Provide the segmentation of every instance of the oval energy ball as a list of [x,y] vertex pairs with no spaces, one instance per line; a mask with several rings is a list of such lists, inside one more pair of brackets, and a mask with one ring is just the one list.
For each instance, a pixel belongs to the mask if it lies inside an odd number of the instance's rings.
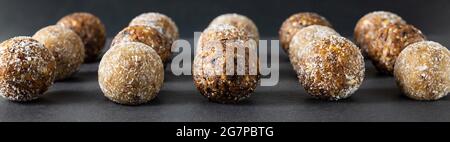
[[244,30],[247,32],[248,32],[249,37],[255,40],[255,42],[259,42],[259,38],[260,40],[258,29],[254,22],[249,18],[243,15],[238,14],[234,13],[230,13],[228,14],[224,14],[217,17],[211,22],[209,26],[213,25],[224,24],[228,24]]
[[382,28],[377,31],[376,37],[367,48],[367,54],[370,59],[375,66],[379,71],[391,74],[393,73],[395,61],[397,57],[404,48],[409,45],[413,43],[425,40],[425,37],[420,30],[416,29],[414,26],[407,24],[392,24]]
[[179,34],[177,26],[173,20],[169,17],[163,14],[154,12],[150,12],[148,13],[144,13],[136,17],[130,22],[129,26],[140,25],[149,26],[154,28],[164,35],[173,42],[179,38]]
[[315,13],[307,12],[302,12],[300,13],[294,14],[284,21],[279,31],[279,36],[281,45],[286,52],[290,51],[289,50],[289,45],[292,38],[299,30],[305,27],[312,25],[321,25],[331,27],[333,26],[323,17]]
[[138,25],[134,26],[131,26],[127,27],[117,34],[113,40],[112,43],[111,47],[119,43],[126,42],[140,42],[147,45],[155,50],[158,54],[164,63],[168,62],[171,56],[171,46],[172,41],[160,33],[155,29],[151,27],[147,26]]
[[59,20],[57,24],[70,29],[79,35],[82,40],[84,44],[85,50],[85,62],[92,62],[96,60],[101,51],[104,47],[106,40],[106,30],[100,19],[89,13],[81,12],[79,13],[74,13],[66,16]]
[[45,46],[36,40],[29,37],[16,37],[11,39],[7,40],[0,44],[0,95],[8,100],[22,102],[36,99],[42,96],[45,91],[51,86],[55,78],[56,63],[51,51],[44,47]]
[[152,48],[144,44],[136,42],[128,42],[126,43],[121,43],[116,45],[105,53],[100,63],[98,73],[99,78],[98,78],[100,87],[106,97],[116,103],[128,105],[137,105],[145,103],[155,98],[162,87],[164,78],[164,73],[163,64],[160,58]]
[[53,25],[54,26],[49,26],[42,29],[36,32],[33,38],[44,44],[45,47],[50,51],[51,51],[56,61],[56,80],[64,79],[68,77],[77,71],[81,64],[83,63],[85,54],[83,42],[77,34],[71,30],[67,28],[61,26]]
[[397,58],[394,70],[394,75],[400,88],[405,95],[413,99],[420,100],[437,100],[449,94],[450,90],[450,51],[438,43],[430,41],[422,41],[410,45],[403,50]]
[[401,23],[405,24],[406,22],[399,16],[393,13],[384,11],[376,11],[367,14],[360,19],[357,23],[354,30],[354,37],[356,41],[356,44],[361,48],[365,55],[368,51],[367,50],[369,45],[371,44],[370,42],[376,39],[376,33],[379,29],[387,26],[391,24],[400,23]]
[[[237,103],[246,99],[254,92],[260,79],[258,71],[258,64],[257,57],[250,61],[250,51],[256,51],[256,44],[246,44],[250,39],[246,32],[233,26],[226,24],[220,24],[218,25],[214,25],[206,29],[200,36],[193,65],[193,77],[194,83],[201,94],[208,98],[211,101],[221,103]],[[226,67],[227,61],[234,60],[233,69]],[[232,53],[233,49],[237,53],[232,56],[226,56],[227,51]],[[245,55],[244,62],[243,64],[237,57],[244,57]],[[238,71],[244,71],[244,73],[238,74]],[[244,52],[239,52],[239,48]],[[242,48],[246,48],[247,50],[242,50]]]
[[291,41],[289,50],[288,54],[292,65],[295,71],[298,72],[298,60],[299,54],[298,56],[299,50],[300,50],[309,44],[317,40],[328,37],[328,36],[333,35],[339,36],[341,35],[334,30],[328,27],[319,25],[313,25],[302,29],[294,35]]
[[352,95],[359,87],[361,85],[364,78],[364,74],[365,70],[363,57],[358,47],[350,41],[340,36],[331,35],[326,38],[323,38],[309,44],[303,48],[299,49],[298,58],[299,59],[298,63],[299,69],[298,76],[301,84],[309,94],[316,98],[330,100],[337,100],[346,98]]

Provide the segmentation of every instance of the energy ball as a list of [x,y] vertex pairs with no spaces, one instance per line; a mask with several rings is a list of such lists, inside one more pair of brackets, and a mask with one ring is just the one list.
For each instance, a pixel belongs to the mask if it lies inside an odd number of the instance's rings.
[[279,31],[279,36],[281,45],[286,52],[290,51],[289,50],[289,45],[293,36],[301,29],[308,26],[313,25],[319,25],[331,27],[333,26],[323,17],[315,13],[307,12],[302,12],[300,13],[294,14],[284,21]]
[[20,102],[30,101],[41,97],[46,90],[51,86],[55,78],[56,63],[51,51],[44,47],[44,45],[30,37],[17,37],[7,40],[0,44],[0,95],[8,100]]
[[131,26],[127,27],[117,34],[115,38],[113,39],[112,44],[111,46],[114,47],[114,45],[124,42],[138,42],[143,43],[154,49],[160,57],[162,59],[163,63],[167,63],[170,59],[171,55],[171,49],[172,41],[170,40],[160,33],[154,28],[146,26],[138,25],[134,26]]
[[371,43],[366,50],[367,50],[367,54],[370,59],[377,69],[381,72],[392,74],[393,72],[396,58],[405,47],[413,43],[425,40],[425,37],[420,30],[411,25],[407,24],[392,24],[382,28],[377,31],[376,37]]
[[339,36],[341,35],[334,30],[328,27],[319,25],[313,25],[302,29],[294,35],[289,46],[290,46],[288,54],[292,65],[295,71],[297,72],[298,70],[298,59],[299,55],[298,54],[300,50],[309,44],[317,40],[328,37],[328,36],[333,35]]
[[152,12],[148,12],[150,13],[145,13],[140,15],[136,17],[130,22],[129,26],[140,25],[149,26],[158,30],[158,31],[164,35],[173,42],[179,38],[179,34],[177,26],[172,20],[172,19],[165,15],[160,13]]
[[[256,44],[246,44],[250,39],[245,31],[227,24],[220,24],[218,25],[214,25],[206,29],[200,36],[193,65],[193,79],[196,87],[202,95],[206,97],[211,101],[221,103],[237,103],[247,99],[255,90],[260,79],[260,76],[258,72],[258,61],[251,61],[249,55],[251,51],[256,51]],[[233,70],[226,66],[229,60],[234,60]],[[239,67],[239,57],[246,57],[241,59],[246,63]],[[227,49],[229,53],[235,51],[236,54],[226,57]],[[239,74],[238,71],[244,71],[244,73]],[[239,52],[239,48],[244,52]],[[243,50],[242,48],[247,48]]]
[[57,24],[72,30],[80,36],[83,42],[85,49],[85,62],[92,62],[96,60],[101,51],[104,47],[106,40],[106,30],[100,19],[90,13],[86,13],[74,13],[66,16],[59,20]]
[[370,42],[376,39],[376,33],[379,29],[387,26],[393,24],[399,23],[403,24],[407,23],[399,16],[393,13],[384,11],[376,11],[367,14],[360,19],[357,23],[354,30],[354,37],[356,41],[356,43],[362,50],[364,54],[367,54],[368,50],[367,50],[369,45],[371,44]]
[[254,22],[246,16],[234,13],[229,13],[231,14],[224,14],[217,17],[210,23],[210,25],[227,24],[240,28],[248,32],[249,37],[255,40],[255,42],[258,42],[260,38],[259,35],[258,29]]
[[49,26],[42,29],[35,33],[33,38],[44,44],[47,49],[52,52],[53,56],[55,57],[56,65],[56,80],[61,80],[66,78],[70,76],[77,71],[82,63],[84,62],[85,52],[83,43],[81,39],[76,33],[69,29],[61,26],[53,25],[54,26]]
[[98,73],[99,78],[98,78],[100,87],[106,97],[116,103],[127,105],[139,105],[150,101],[155,98],[162,87],[164,79],[164,73],[163,64],[157,53],[150,47],[144,44],[136,42],[119,43],[105,53],[100,63]]
[[350,97],[359,87],[363,83],[365,69],[363,57],[358,47],[345,38],[338,36],[332,35],[324,38],[311,43],[304,47],[299,49],[298,58],[299,59],[298,64],[299,68],[298,77],[302,86],[312,96],[319,99],[332,100],[337,100]]
[[422,41],[410,45],[403,50],[397,58],[394,70],[394,75],[400,88],[405,95],[416,100],[437,100],[449,94],[450,90],[450,54],[449,50],[438,43],[430,41]]

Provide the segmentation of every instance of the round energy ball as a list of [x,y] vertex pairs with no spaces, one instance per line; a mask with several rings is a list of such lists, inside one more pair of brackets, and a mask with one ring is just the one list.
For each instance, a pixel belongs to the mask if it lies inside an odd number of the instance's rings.
[[317,40],[328,37],[328,36],[333,35],[339,36],[341,35],[334,30],[328,27],[319,25],[313,25],[301,29],[301,30],[294,35],[289,46],[290,46],[288,54],[292,65],[295,71],[298,72],[298,59],[299,55],[298,54],[300,50],[309,44]]
[[106,30],[99,18],[89,13],[79,12],[81,13],[74,13],[66,16],[59,20],[57,24],[72,30],[80,36],[83,42],[85,49],[85,62],[92,62],[96,60],[101,51],[104,47],[106,40]]
[[51,51],[44,47],[45,46],[36,40],[29,37],[17,37],[7,40],[0,44],[0,95],[8,100],[20,102],[28,101],[36,99],[42,96],[45,91],[51,86],[55,78],[56,63]]
[[161,33],[164,35],[173,42],[179,38],[179,34],[177,26],[172,20],[172,19],[165,15],[160,13],[152,12],[148,12],[150,13],[144,13],[136,17],[130,22],[129,26],[140,25],[149,26],[156,29]]
[[284,21],[279,31],[279,36],[281,45],[286,52],[290,51],[289,50],[289,45],[293,36],[301,29],[308,26],[313,25],[321,25],[331,27],[333,26],[323,17],[318,14],[309,12],[302,12],[300,13],[294,14]]
[[224,24],[228,24],[244,30],[247,32],[249,37],[255,40],[255,42],[258,42],[260,38],[259,35],[258,29],[254,22],[249,18],[243,15],[238,14],[234,13],[230,13],[228,14],[224,14],[217,17],[211,22],[209,26],[213,25]]
[[450,51],[438,43],[430,41],[422,41],[410,45],[403,50],[397,58],[394,70],[394,75],[400,88],[405,95],[416,100],[437,100],[449,94],[450,90]]
[[362,50],[364,54],[367,54],[368,50],[367,52],[368,47],[371,43],[370,42],[376,39],[376,33],[379,29],[387,26],[393,24],[400,23],[405,24],[406,22],[399,16],[393,13],[384,11],[376,11],[367,14],[360,19],[357,23],[354,30],[354,37],[356,41],[356,43]]
[[136,42],[128,42],[126,43],[121,43],[116,45],[105,53],[100,63],[98,73],[99,78],[98,78],[100,87],[106,97],[116,103],[127,105],[139,105],[150,101],[155,98],[162,87],[164,79],[164,73],[163,64],[160,58],[152,48],[144,44]]
[[[250,52],[257,50],[256,44],[247,44],[250,39],[245,31],[227,24],[220,24],[218,25],[214,25],[206,29],[200,36],[193,65],[193,79],[196,87],[202,95],[206,97],[211,101],[221,103],[238,103],[250,97],[255,90],[260,79],[260,76],[258,70],[258,60],[256,56],[254,61],[250,59]],[[233,52],[233,50],[237,52],[233,55],[227,57],[227,52]],[[234,68],[226,67],[226,64],[230,64]],[[243,60],[239,60],[240,57],[245,57]],[[233,65],[228,61],[234,61]],[[239,52],[239,48],[241,48],[241,52]],[[241,62],[245,60],[245,64]],[[243,51],[242,48],[246,48]]]
[[355,92],[363,82],[365,69],[363,57],[358,47],[345,38],[338,36],[332,35],[311,43],[304,47],[299,49],[298,58],[299,59],[298,63],[299,69],[298,76],[301,84],[310,95],[316,98],[328,100],[337,100],[347,98]]
[[33,38],[44,44],[47,49],[52,52],[53,56],[55,57],[56,65],[56,80],[61,80],[66,78],[70,76],[77,71],[84,60],[85,54],[84,46],[82,41],[80,37],[76,33],[69,29],[61,26],[53,25],[54,26],[49,26],[42,29],[35,33]]
[[396,58],[405,47],[413,43],[425,40],[425,37],[420,30],[411,25],[407,24],[392,24],[382,28],[377,31],[376,37],[367,48],[367,55],[378,70],[385,73],[392,74],[393,72]]
[[117,34],[113,40],[111,45],[113,48],[116,44],[124,42],[138,42],[143,43],[154,49],[160,57],[162,59],[163,63],[167,63],[170,59],[172,53],[171,50],[172,41],[160,33],[155,29],[151,27],[147,26],[139,25],[135,25],[137,26],[131,26],[127,27]]

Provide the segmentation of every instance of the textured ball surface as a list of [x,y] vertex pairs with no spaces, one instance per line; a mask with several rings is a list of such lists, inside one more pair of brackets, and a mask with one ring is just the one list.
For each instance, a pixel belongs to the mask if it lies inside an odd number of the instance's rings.
[[413,43],[425,40],[425,37],[420,30],[416,29],[414,26],[407,24],[392,24],[377,30],[376,37],[367,48],[367,55],[378,70],[385,73],[392,74],[394,69],[395,62],[397,57],[404,48],[409,45]]
[[124,42],[139,42],[147,45],[155,50],[158,54],[164,63],[167,63],[170,59],[172,53],[171,50],[172,41],[160,33],[155,29],[151,27],[139,25],[135,26],[131,26],[127,27],[117,34],[113,40],[111,45],[113,48],[116,44]]
[[51,51],[44,47],[44,45],[35,40],[30,37],[16,37],[11,39],[7,40],[0,44],[0,95],[8,100],[22,102],[36,99],[42,96],[45,91],[51,86],[55,78],[56,63]]
[[413,99],[420,100],[437,100],[449,94],[450,90],[450,51],[438,43],[429,41],[425,41],[419,42],[410,45],[403,50],[397,58],[394,70],[394,75],[397,81],[397,83],[405,95]]
[[[252,50],[256,51],[256,44],[244,44],[250,40],[246,32],[230,25],[224,24],[208,27],[200,36],[193,65],[193,78],[195,86],[203,96],[207,97],[210,101],[222,103],[237,103],[250,97],[255,90],[260,79],[258,71],[257,72],[258,61],[254,62],[250,61],[249,52]],[[238,74],[239,67],[238,62],[239,62],[238,57],[244,57],[245,65],[240,69],[246,73]],[[240,48],[246,48],[245,52],[238,52],[232,56],[226,57],[226,52],[233,50],[237,51]],[[233,70],[226,68],[227,59],[235,60]],[[250,69],[256,69],[252,73]]]
[[284,21],[279,31],[279,36],[281,45],[286,52],[290,51],[289,50],[289,45],[293,36],[301,29],[308,26],[313,25],[319,25],[331,27],[333,26],[323,17],[318,14],[309,12],[302,12],[300,13],[294,14]]
[[150,101],[155,98],[162,87],[164,79],[164,73],[163,64],[157,53],[150,47],[144,44],[135,42],[130,42],[126,43],[121,43],[116,45],[108,51],[106,53],[103,57],[100,63],[98,73],[99,78],[98,78],[100,87],[106,97],[116,103],[128,105],[137,105],[149,102]]
[[89,13],[79,12],[81,13],[74,13],[66,16],[59,20],[57,24],[58,25],[68,28],[72,30],[79,35],[82,40],[84,44],[85,50],[85,62],[91,62],[96,61],[97,58],[103,48],[104,48],[106,40],[106,30],[99,18]]
[[316,98],[328,100],[337,100],[347,98],[355,92],[363,82],[365,69],[363,57],[359,49],[350,41],[342,37],[332,35],[314,42],[299,50],[299,62],[298,60],[299,69],[298,76],[301,84],[310,95]]
[[406,22],[399,16],[393,13],[384,11],[376,11],[367,14],[360,19],[357,23],[354,30],[354,37],[356,41],[356,44],[362,49],[364,54],[365,54],[369,51],[367,51],[368,47],[371,43],[370,42],[376,39],[376,32],[381,28],[388,26],[388,25],[400,23],[401,24],[406,24]]
[[229,13],[231,14],[224,14],[217,17],[211,22],[209,26],[213,25],[224,24],[228,24],[244,30],[244,31],[248,32],[248,36],[256,42],[258,42],[260,38],[257,26],[255,24],[251,19],[243,15],[238,14],[234,13]]
[[156,29],[161,33],[164,35],[173,42],[179,38],[179,35],[178,28],[174,21],[169,17],[163,14],[154,12],[150,12],[148,13],[144,13],[136,17],[130,22],[129,26],[140,25],[148,26]]
[[66,78],[70,76],[77,71],[82,63],[84,62],[85,52],[83,43],[81,39],[76,33],[69,29],[61,26],[48,26],[36,32],[33,38],[44,44],[45,47],[50,51],[51,51],[56,61],[56,80],[61,80]]

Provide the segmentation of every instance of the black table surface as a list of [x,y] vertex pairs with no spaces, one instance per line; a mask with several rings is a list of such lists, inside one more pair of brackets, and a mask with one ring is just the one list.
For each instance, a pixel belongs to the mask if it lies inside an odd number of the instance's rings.
[[[0,121],[13,121],[64,122],[68,121],[82,122],[86,121],[105,122],[203,122],[253,122],[257,121],[270,122],[290,122],[357,121],[450,121],[450,96],[437,101],[426,102],[422,101],[415,101],[403,96],[397,86],[393,77],[379,74],[368,60],[366,63],[366,77],[361,87],[351,98],[335,102],[316,100],[307,95],[304,90],[299,84],[296,76],[284,52],[280,50],[280,80],[277,86],[269,87],[259,87],[249,100],[240,104],[218,104],[207,101],[195,88],[191,76],[174,76],[168,67],[166,70],[164,86],[156,99],[147,104],[139,106],[126,106],[113,103],[105,98],[98,85],[97,76],[98,63],[83,64],[80,71],[68,80],[57,82],[51,87],[44,97],[32,102],[24,103],[10,102],[4,99],[0,99]],[[429,39],[440,42],[445,46],[449,46],[447,38],[442,36],[433,36]]]

